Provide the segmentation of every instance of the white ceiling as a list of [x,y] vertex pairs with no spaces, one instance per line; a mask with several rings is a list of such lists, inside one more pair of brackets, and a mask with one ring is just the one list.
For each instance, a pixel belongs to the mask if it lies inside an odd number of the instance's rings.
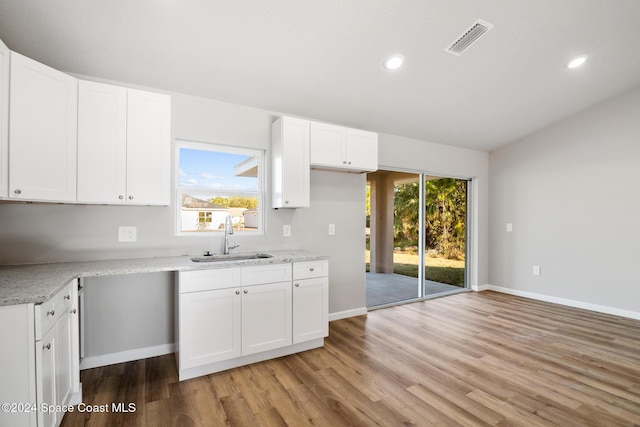
[[[266,0],[0,0],[0,38],[12,49],[61,70],[211,98],[386,133],[487,151],[514,141],[640,83],[640,0]],[[459,57],[443,53],[443,49],[480,18],[495,27]],[[392,72],[382,67],[384,57],[397,52],[407,57],[404,68]],[[563,65],[578,54],[589,54],[589,62],[581,69],[570,71]]]

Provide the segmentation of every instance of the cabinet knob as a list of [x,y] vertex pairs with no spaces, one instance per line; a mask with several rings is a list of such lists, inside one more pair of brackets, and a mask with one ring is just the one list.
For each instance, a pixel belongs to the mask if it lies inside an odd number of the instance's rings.
[[301,284],[297,283],[296,282],[295,287],[299,287],[300,285]]
[[72,315],[73,314],[76,314],[77,312],[77,311],[75,308],[71,310]]
[[348,161],[349,166],[351,163],[351,161]]
[[128,198],[129,200],[133,200],[134,197],[131,195],[129,195]]
[[343,164],[347,164],[347,163],[346,159],[344,162],[343,160]]
[[118,198],[119,199],[121,200],[125,198],[124,197],[123,195],[119,195]]
[[288,199],[286,202],[285,200],[285,204],[289,204],[289,203]]
[[53,316],[55,315],[55,311],[53,310],[49,311],[46,312],[47,316]]
[[238,290],[236,290],[235,293],[236,295],[240,295],[240,291]]
[[68,294],[64,296],[63,299],[68,300],[70,300],[70,295]]
[[47,349],[46,350],[52,349],[51,348],[51,343],[47,343],[49,344],[43,345],[43,350]]
[[308,269],[312,272],[315,270],[313,269],[315,268],[311,267]]
[[243,292],[244,294],[248,294],[249,291],[245,289]]
[[20,194],[22,193],[21,189],[16,189],[15,188],[14,193],[19,195]]

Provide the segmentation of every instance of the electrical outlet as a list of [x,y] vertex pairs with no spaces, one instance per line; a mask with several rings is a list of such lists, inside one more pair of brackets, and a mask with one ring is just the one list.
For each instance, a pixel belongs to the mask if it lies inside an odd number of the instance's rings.
[[137,227],[133,226],[119,226],[118,241],[121,242],[136,242],[137,238]]
[[513,227],[512,223],[507,223],[506,226],[506,230],[507,232],[511,232],[513,231]]
[[291,225],[286,224],[288,225],[283,225],[283,236],[286,237],[291,237]]
[[538,276],[540,276],[541,272],[541,270],[540,266],[533,266],[533,275]]
[[335,224],[329,224],[328,230],[328,234],[332,236],[335,235]]

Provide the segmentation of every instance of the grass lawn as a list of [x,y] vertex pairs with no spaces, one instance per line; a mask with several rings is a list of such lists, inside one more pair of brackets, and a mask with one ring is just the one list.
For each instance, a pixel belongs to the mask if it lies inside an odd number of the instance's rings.
[[[425,279],[428,280],[464,287],[464,270],[465,262],[458,260],[451,260],[443,258],[435,258],[426,256],[425,260],[426,264],[425,269]],[[418,278],[418,263],[419,259],[417,254],[396,251],[394,254],[394,273]],[[369,264],[370,254],[368,250],[366,252],[366,271],[369,271]]]

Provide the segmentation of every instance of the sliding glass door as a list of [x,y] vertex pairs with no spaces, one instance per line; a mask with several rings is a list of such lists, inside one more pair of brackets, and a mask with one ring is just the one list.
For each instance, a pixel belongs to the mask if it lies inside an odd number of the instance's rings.
[[367,175],[367,307],[379,307],[458,291],[466,287],[466,276],[468,212],[467,198],[469,181],[460,179],[437,177],[426,174],[381,170]]
[[466,288],[467,265],[468,194],[469,180],[437,177],[426,175],[424,179],[424,240],[425,244],[424,257],[424,296],[438,295]]

